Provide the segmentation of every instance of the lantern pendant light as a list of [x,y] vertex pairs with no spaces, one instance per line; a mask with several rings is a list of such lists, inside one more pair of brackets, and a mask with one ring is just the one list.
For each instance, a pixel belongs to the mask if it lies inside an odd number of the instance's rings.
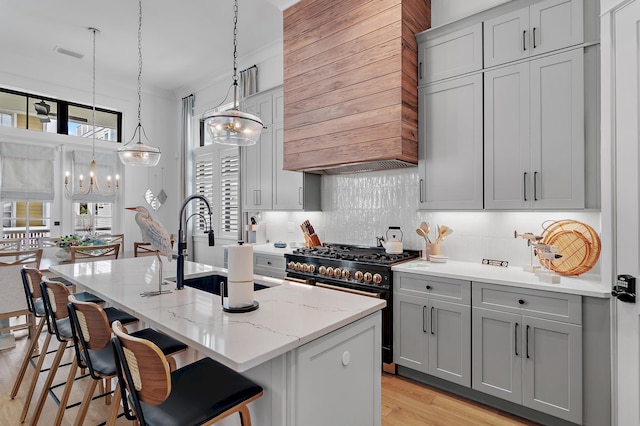
[[[121,161],[126,165],[148,167],[152,167],[157,165],[161,156],[161,152],[159,148],[149,145],[144,144],[141,140],[143,133],[148,142],[148,139],[141,123],[141,87],[142,65],[142,52],[141,48],[142,36],[142,0],[139,0],[138,52],[139,61],[137,90],[138,100],[138,124],[130,141],[122,147],[118,149],[118,155]],[[137,133],[138,140],[135,144],[130,145],[135,138]]]
[[238,82],[237,67],[237,30],[238,8],[238,0],[234,1],[234,30],[233,41],[234,45],[233,62],[233,86],[234,100],[232,109],[225,111],[216,112],[209,114],[203,118],[205,127],[213,142],[220,144],[239,146],[246,146],[255,144],[260,136],[263,126],[263,122],[259,117],[243,112],[238,109],[237,98]]

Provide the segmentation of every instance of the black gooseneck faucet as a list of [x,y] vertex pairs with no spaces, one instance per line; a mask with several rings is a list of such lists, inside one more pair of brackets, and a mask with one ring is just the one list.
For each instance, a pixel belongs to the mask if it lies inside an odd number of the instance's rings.
[[187,238],[186,225],[187,219],[185,216],[185,208],[189,202],[195,199],[199,199],[203,201],[207,207],[209,217],[208,244],[210,246],[215,246],[214,234],[212,226],[212,210],[209,202],[203,195],[195,194],[187,197],[183,202],[180,211],[179,219],[180,221],[178,235],[178,251],[176,277],[176,289],[181,290],[184,286],[184,258],[187,254]]

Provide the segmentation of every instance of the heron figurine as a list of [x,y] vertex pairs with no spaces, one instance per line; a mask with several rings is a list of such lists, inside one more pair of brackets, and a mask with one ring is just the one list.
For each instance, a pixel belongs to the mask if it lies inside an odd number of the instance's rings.
[[142,296],[149,296],[158,295],[171,292],[171,290],[162,290],[161,287],[163,279],[162,272],[162,267],[163,263],[160,255],[165,255],[170,262],[172,258],[172,247],[170,234],[166,231],[160,223],[153,219],[146,208],[141,205],[136,207],[126,207],[127,210],[137,211],[135,216],[135,220],[141,231],[143,241],[150,243],[151,247],[159,261],[159,286],[158,291],[151,291],[142,293]]

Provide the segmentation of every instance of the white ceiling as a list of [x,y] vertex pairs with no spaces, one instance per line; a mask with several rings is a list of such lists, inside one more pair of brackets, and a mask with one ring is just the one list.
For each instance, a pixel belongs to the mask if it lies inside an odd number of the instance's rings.
[[[132,0],[0,0],[0,57],[24,58],[24,64],[32,64],[35,57],[43,68],[68,69],[86,68],[90,73],[92,53],[92,33],[86,28],[93,27],[100,29],[96,39],[96,77],[135,85],[138,71],[137,44],[138,16],[138,1]],[[233,0],[143,0],[142,44],[143,66],[143,89],[155,87],[174,92],[183,87],[191,87],[209,76],[213,79],[218,75],[230,75],[233,68]],[[239,0],[238,33],[238,59],[282,39],[282,11],[298,0]],[[84,58],[80,60],[55,52],[57,47],[84,54]],[[0,62],[0,70],[11,72],[12,65]]]

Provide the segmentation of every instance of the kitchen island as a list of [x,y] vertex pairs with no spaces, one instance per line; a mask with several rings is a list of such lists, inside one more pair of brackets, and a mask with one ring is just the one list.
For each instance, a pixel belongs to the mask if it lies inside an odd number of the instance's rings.
[[[53,266],[51,271],[105,299],[110,305],[118,307],[138,317],[142,322],[186,343],[190,347],[189,362],[206,355],[251,378],[265,388],[264,396],[249,405],[254,424],[273,425],[380,424],[381,320],[380,310],[386,305],[382,300],[265,277],[256,276],[255,281],[269,288],[255,292],[255,298],[260,304],[259,309],[248,313],[235,314],[223,312],[219,296],[187,287],[177,291],[170,285],[164,285],[171,293],[153,297],[140,297],[141,292],[157,289],[157,259],[153,257],[137,258]],[[226,276],[226,269],[185,261],[185,277],[216,274]],[[164,276],[175,275],[175,262],[164,261]],[[238,416],[231,416],[224,424],[239,424]]]

